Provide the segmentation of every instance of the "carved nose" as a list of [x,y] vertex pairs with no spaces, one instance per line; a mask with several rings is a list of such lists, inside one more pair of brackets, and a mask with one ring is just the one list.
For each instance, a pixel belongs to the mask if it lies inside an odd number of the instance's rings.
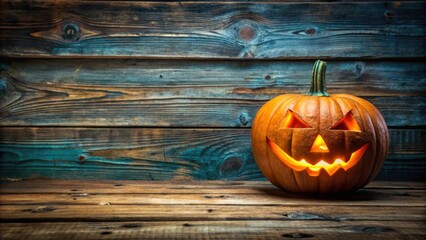
[[323,138],[319,135],[318,135],[314,141],[314,142],[311,148],[310,152],[317,152],[328,153],[329,151],[329,150]]

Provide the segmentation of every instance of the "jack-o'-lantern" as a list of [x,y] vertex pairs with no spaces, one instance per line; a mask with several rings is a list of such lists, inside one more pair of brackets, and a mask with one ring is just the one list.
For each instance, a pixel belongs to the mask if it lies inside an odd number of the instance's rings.
[[314,65],[310,91],[307,95],[293,94],[285,94],[268,101],[258,112],[253,123],[251,135],[253,153],[257,164],[264,175],[275,185],[288,191],[308,193],[353,191],[366,185],[376,176],[385,159],[389,144],[389,133],[385,122],[381,114],[372,104],[365,100],[348,94],[341,94],[329,95],[326,90],[325,75],[327,64],[319,59]]

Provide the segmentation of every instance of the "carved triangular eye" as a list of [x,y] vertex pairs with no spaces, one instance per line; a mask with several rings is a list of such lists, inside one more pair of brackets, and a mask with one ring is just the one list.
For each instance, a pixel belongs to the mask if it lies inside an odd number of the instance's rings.
[[310,126],[292,111],[290,110],[288,110],[284,118],[283,125],[282,123],[281,128],[311,128]]
[[357,131],[361,131],[361,130],[356,120],[351,111],[349,111],[344,117],[331,127],[332,130],[342,130]]

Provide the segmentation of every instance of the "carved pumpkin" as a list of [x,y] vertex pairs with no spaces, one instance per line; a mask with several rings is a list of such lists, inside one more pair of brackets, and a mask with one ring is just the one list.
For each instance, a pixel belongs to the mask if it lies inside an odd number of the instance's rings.
[[388,150],[389,140],[389,133],[385,122],[381,114],[372,104],[365,100],[351,95],[343,94],[329,95],[326,91],[325,77],[326,63],[319,60],[314,65],[310,91],[308,95],[292,94],[284,94],[269,101],[259,110],[254,120],[251,135],[253,153],[257,164],[264,175],[275,185],[288,191],[305,193],[351,191],[363,187],[375,177],[385,159]]

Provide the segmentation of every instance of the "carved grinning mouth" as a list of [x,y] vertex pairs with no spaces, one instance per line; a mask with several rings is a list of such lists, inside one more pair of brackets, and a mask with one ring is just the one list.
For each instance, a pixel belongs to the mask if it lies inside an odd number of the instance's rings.
[[355,165],[362,157],[367,149],[369,144],[365,144],[360,148],[351,154],[350,160],[346,161],[338,158],[331,164],[321,160],[317,163],[313,165],[313,164],[308,163],[304,158],[299,161],[294,159],[271,140],[267,138],[267,142],[270,148],[277,158],[294,170],[301,171],[305,170],[311,176],[319,176],[321,169],[324,169],[330,177],[335,173],[341,168],[346,171]]

